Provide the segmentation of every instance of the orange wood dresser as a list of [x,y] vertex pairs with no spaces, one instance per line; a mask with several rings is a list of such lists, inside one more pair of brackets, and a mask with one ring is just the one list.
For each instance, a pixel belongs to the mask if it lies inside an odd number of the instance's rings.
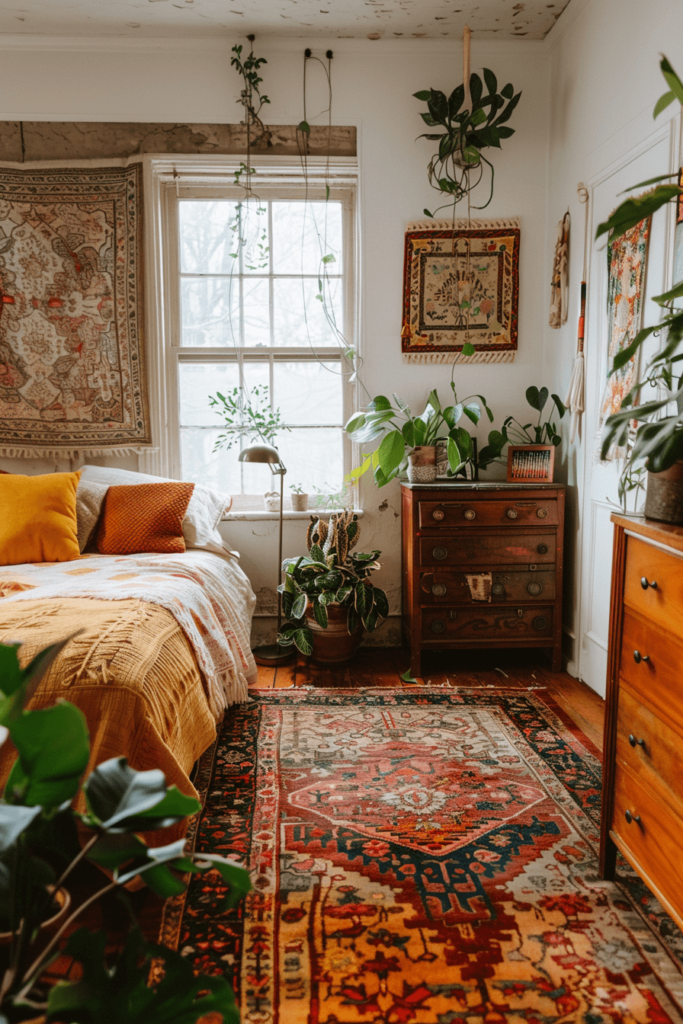
[[683,591],[683,528],[613,515],[615,527],[604,748],[604,770],[600,866],[602,877],[613,879],[618,848],[679,925],[683,928],[683,874],[680,869],[683,840]]
[[402,483],[403,629],[411,651],[411,673],[420,674],[422,650],[530,647],[552,648],[553,670],[561,669],[564,492],[563,485],[490,483],[440,483],[428,484]]

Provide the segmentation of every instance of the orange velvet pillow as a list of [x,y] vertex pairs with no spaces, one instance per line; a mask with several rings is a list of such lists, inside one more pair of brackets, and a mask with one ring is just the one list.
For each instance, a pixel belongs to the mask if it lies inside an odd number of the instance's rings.
[[80,472],[30,476],[2,473],[7,479],[0,478],[0,565],[13,565],[27,563],[70,561],[80,556],[77,533],[76,496]]
[[97,536],[97,548],[100,553],[108,554],[157,553],[183,553],[186,549],[182,525],[194,487],[194,483],[172,482],[110,486],[105,497],[102,516]]

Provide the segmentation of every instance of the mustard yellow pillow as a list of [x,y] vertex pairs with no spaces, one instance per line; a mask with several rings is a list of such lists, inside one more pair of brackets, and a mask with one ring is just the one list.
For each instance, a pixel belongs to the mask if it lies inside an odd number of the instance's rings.
[[76,505],[76,496],[80,472],[28,476],[13,474],[0,476],[0,566],[27,563],[69,561],[79,557]]

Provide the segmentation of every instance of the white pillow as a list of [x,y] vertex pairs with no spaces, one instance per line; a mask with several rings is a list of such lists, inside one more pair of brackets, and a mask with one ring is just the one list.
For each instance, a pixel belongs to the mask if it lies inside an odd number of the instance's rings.
[[[218,529],[218,525],[224,513],[228,511],[232,503],[232,498],[196,484],[182,524],[183,534],[187,548],[198,548],[208,550],[218,554],[237,554],[225,545]],[[81,472],[81,481],[104,484],[108,486],[168,482],[172,479],[115,468],[85,465]]]

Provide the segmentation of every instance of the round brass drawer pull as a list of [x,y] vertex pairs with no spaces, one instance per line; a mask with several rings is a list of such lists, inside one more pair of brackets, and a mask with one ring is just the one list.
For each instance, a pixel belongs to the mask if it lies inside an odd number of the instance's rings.
[[625,818],[628,824],[635,823],[640,825],[641,819],[639,815],[635,815],[628,809],[626,809],[625,814]]
[[657,587],[657,582],[653,580],[654,581],[648,581],[646,577],[642,577],[640,581],[642,589],[646,590],[649,588],[656,589]]
[[444,596],[447,592],[447,586],[441,583],[436,583],[432,586],[431,591],[434,596],[439,597]]
[[649,662],[651,658],[647,655],[642,655],[637,649],[633,653],[633,657],[636,664],[640,664],[642,662]]
[[532,582],[527,585],[527,590],[529,594],[533,596],[537,596],[541,593],[543,588],[541,584],[537,582]]
[[634,749],[638,745],[645,749],[645,740],[642,738],[637,739],[633,734],[629,734],[628,740],[630,744]]
[[533,621],[533,627],[537,630],[542,631],[546,629],[548,625],[547,619],[543,616],[537,616]]
[[440,546],[436,546],[433,550],[432,554],[435,559],[439,560],[443,560],[447,558],[448,554],[447,548]]
[[472,509],[469,509],[464,512],[464,519],[471,521],[476,518],[476,511]]
[[513,520],[517,518],[518,516],[518,512],[514,509],[508,509],[506,513],[506,514],[508,518]]
[[537,546],[537,552],[540,554],[545,554],[548,552],[548,548],[546,544],[541,544]]
[[445,512],[441,509],[435,509],[432,513],[432,518],[437,521],[442,521],[445,516]]
[[491,589],[492,595],[497,596],[504,596],[506,593],[505,586],[501,583],[494,583]]
[[445,623],[441,620],[434,620],[431,624],[431,631],[435,633],[442,633],[445,629]]
[[548,510],[545,508],[541,508],[537,510],[537,517],[542,519],[546,518],[548,514]]

